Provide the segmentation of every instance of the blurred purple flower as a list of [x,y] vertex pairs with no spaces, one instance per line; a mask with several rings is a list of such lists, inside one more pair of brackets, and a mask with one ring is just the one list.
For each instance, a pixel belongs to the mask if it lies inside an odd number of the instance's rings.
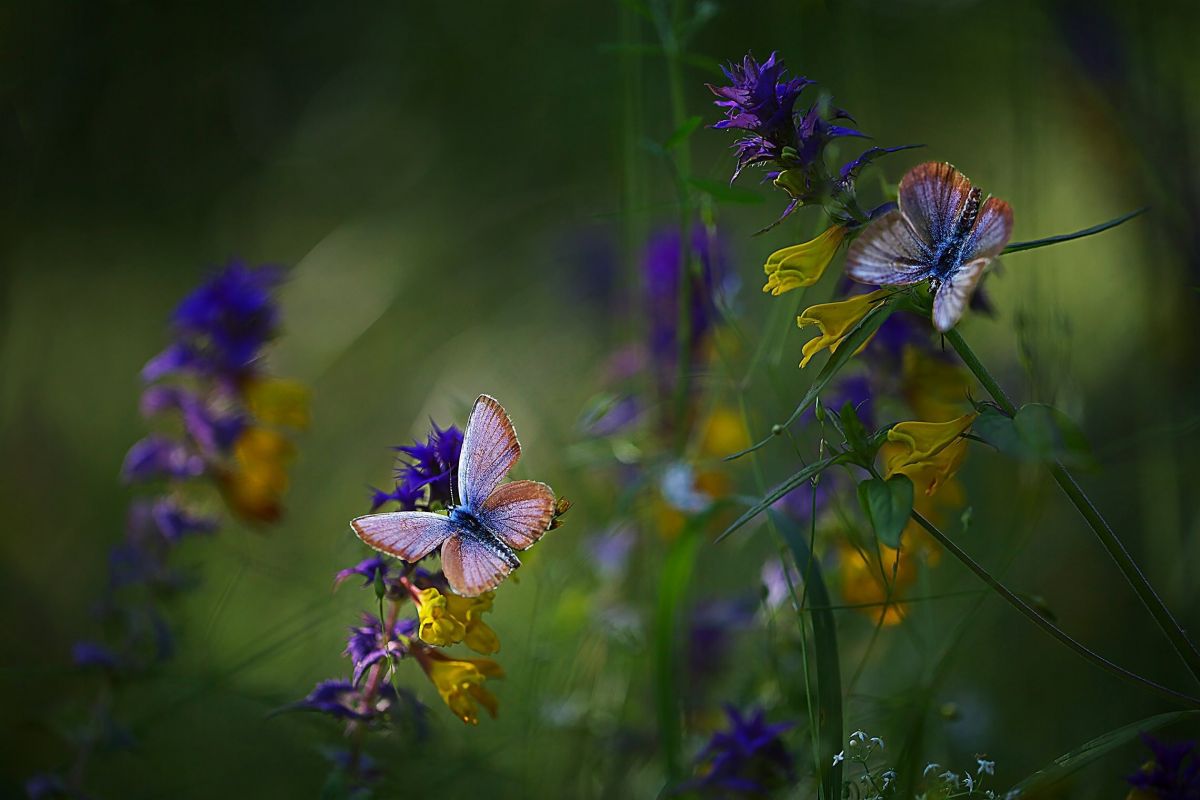
[[104,669],[115,670],[119,663],[116,655],[109,647],[94,641],[80,640],[72,645],[72,661],[76,666],[88,668],[96,667]]
[[364,720],[371,719],[389,707],[396,697],[394,688],[388,683],[382,683],[377,690],[377,697],[372,708],[363,709],[363,694],[349,681],[342,679],[334,679],[321,682],[302,700],[290,707],[296,710],[310,710],[328,714],[336,718],[345,719]]
[[750,624],[754,616],[754,603],[746,599],[707,599],[698,604],[693,611],[689,621],[687,647],[689,669],[693,677],[701,681],[715,677],[726,666],[736,634]]
[[153,517],[158,530],[168,542],[175,543],[186,535],[198,533],[209,533],[216,530],[219,522],[214,518],[197,515],[187,510],[174,497],[166,496],[155,501],[153,507]]
[[767,797],[774,790],[795,781],[795,771],[793,759],[781,737],[795,723],[766,724],[765,711],[758,708],[745,717],[730,704],[724,707],[729,720],[729,730],[715,733],[696,761],[705,774],[680,788],[723,797]]
[[242,414],[228,411],[220,413],[212,409],[193,392],[180,386],[162,385],[153,385],[144,390],[140,404],[142,416],[151,417],[169,411],[177,411],[180,415],[187,432],[203,451],[211,455],[224,454],[229,452],[237,438],[246,427],[246,418]]
[[624,572],[636,541],[636,536],[632,528],[627,525],[620,525],[594,537],[587,543],[595,569],[605,580],[613,580],[621,576]]
[[1200,800],[1200,752],[1195,741],[1165,742],[1143,733],[1142,740],[1154,755],[1138,772],[1126,777],[1127,782],[1137,789],[1158,800]]
[[192,478],[203,474],[206,468],[206,462],[201,456],[193,452],[184,444],[159,434],[151,434],[134,444],[128,452],[122,467],[122,477],[127,483],[138,482],[161,478]]
[[250,373],[255,365],[261,349],[276,333],[279,314],[272,294],[284,278],[284,269],[270,265],[251,268],[235,258],[215,275],[182,300],[174,313],[172,321],[178,340],[149,362],[143,370],[142,377],[149,382],[176,372],[199,372],[233,382]]
[[24,785],[26,795],[29,800],[49,800],[55,798],[81,797],[77,794],[68,793],[67,784],[60,775],[45,773],[41,773],[28,778]]
[[[679,288],[684,256],[680,231],[676,228],[666,228],[653,235],[648,241],[642,261],[646,312],[648,316],[650,367],[657,377],[662,391],[668,391],[675,378],[680,347],[679,314]],[[695,356],[719,318],[717,298],[732,292],[728,282],[731,277],[722,243],[717,235],[698,223],[691,231],[690,256],[699,263],[698,275],[689,271],[687,295],[690,308],[690,329],[687,334],[689,351]]]

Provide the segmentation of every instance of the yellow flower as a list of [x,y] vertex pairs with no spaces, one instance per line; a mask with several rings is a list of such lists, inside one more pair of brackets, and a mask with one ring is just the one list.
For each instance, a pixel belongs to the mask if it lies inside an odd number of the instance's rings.
[[876,302],[889,295],[890,290],[880,289],[870,293],[855,296],[843,301],[814,305],[805,310],[797,319],[797,324],[801,327],[808,325],[817,325],[821,334],[805,344],[802,351],[804,357],[800,364],[802,368],[820,351],[827,348],[833,353],[846,337],[874,306]]
[[481,704],[493,719],[498,711],[498,700],[484,685],[487,678],[504,678],[503,670],[496,662],[489,659],[451,659],[431,650],[423,657],[419,657],[420,662],[448,708],[465,723],[478,725],[478,708]]
[[956,473],[966,455],[967,441],[961,437],[970,427],[978,414],[970,413],[946,422],[905,422],[895,425],[888,433],[888,440],[892,445],[884,452],[885,466],[885,477],[889,478],[896,474],[905,474],[913,481],[915,488],[930,496]]
[[497,635],[482,619],[482,614],[492,609],[494,593],[488,592],[477,597],[469,598],[451,594],[446,598],[450,614],[464,623],[465,631],[462,641],[471,649],[478,653],[486,655],[500,651],[500,643]]
[[482,614],[492,608],[494,593],[488,592],[478,597],[468,598],[452,594],[443,595],[435,588],[431,587],[418,592],[419,637],[428,644],[443,647],[463,642],[474,651],[483,654],[496,653],[501,647],[496,633],[482,620]]
[[244,389],[247,407],[257,422],[267,425],[277,425],[299,430],[307,428],[310,422],[310,392],[304,385],[295,381],[271,378],[249,380]]
[[776,296],[796,288],[811,286],[818,281],[833,258],[847,231],[846,226],[834,225],[812,240],[776,251],[769,256],[763,268],[768,279],[762,290]]
[[282,513],[281,499],[288,486],[287,467],[295,455],[294,447],[281,433],[264,428],[251,426],[245,429],[234,443],[232,467],[221,474],[221,484],[227,503],[236,514],[251,521],[270,522],[276,521]]
[[448,646],[462,641],[466,633],[464,623],[449,612],[447,600],[436,588],[431,587],[419,591],[417,601],[419,620],[419,638],[428,644],[436,646]]
[[965,371],[961,367],[938,358],[910,344],[903,350],[901,372],[903,394],[919,420],[937,422],[948,420],[960,415],[966,400],[969,386]]
[[[891,573],[896,561],[897,551],[881,544],[882,567],[875,557],[867,558],[861,551],[844,542],[839,547],[839,571],[842,595],[847,604],[874,604],[859,609],[863,614],[877,621],[882,617],[882,624],[886,626],[896,625],[904,619],[903,606],[892,604],[899,602],[899,596],[915,582],[917,575],[915,562],[907,552],[901,556],[894,580]],[[883,574],[891,584],[891,595],[889,599],[887,586],[884,582]]]

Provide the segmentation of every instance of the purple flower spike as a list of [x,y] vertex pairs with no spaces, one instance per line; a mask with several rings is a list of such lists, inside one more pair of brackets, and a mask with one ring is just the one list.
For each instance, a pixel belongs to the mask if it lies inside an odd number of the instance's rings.
[[707,766],[706,774],[680,787],[709,795],[724,797],[766,797],[774,790],[794,781],[795,773],[793,759],[781,737],[783,733],[794,727],[794,723],[766,724],[765,711],[758,709],[744,717],[734,706],[727,705],[725,709],[729,720],[729,729],[715,733],[698,758],[698,763]]
[[126,456],[122,469],[122,477],[128,483],[144,481],[159,478],[189,478],[196,477],[204,473],[206,466],[204,459],[187,448],[184,444],[160,435],[150,435],[134,444]]
[[388,577],[389,566],[385,559],[377,555],[360,562],[353,566],[338,572],[335,577],[335,587],[346,581],[351,577],[356,575],[364,577],[363,587],[372,585],[376,581],[376,576],[380,575],[384,578]]

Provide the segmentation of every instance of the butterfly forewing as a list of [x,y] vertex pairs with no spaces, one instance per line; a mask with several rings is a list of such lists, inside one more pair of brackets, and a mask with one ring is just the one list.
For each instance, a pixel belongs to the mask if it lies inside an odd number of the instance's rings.
[[932,315],[935,328],[943,333],[953,328],[961,318],[965,311],[972,295],[991,259],[987,258],[978,258],[963,265],[948,279],[941,283],[934,298]]
[[934,248],[952,236],[967,204],[972,187],[968,178],[948,163],[928,162],[914,167],[904,176],[899,186],[899,203],[901,211],[913,225],[917,234],[925,243]]
[[449,538],[441,548],[442,569],[452,590],[462,596],[473,597],[496,588],[513,569],[503,556],[481,541],[467,536],[456,535]]
[[466,427],[459,463],[458,478],[459,503],[476,510],[492,493],[515,464],[520,456],[520,446],[510,419],[498,401],[488,395],[481,395],[476,401]]
[[894,210],[873,222],[851,245],[848,251],[845,270],[850,278],[862,283],[880,286],[913,284],[928,277],[931,255],[930,249],[920,239],[909,222],[899,210]]
[[539,482],[522,480],[500,485],[481,506],[479,516],[482,523],[510,547],[519,550],[527,549],[540,539],[552,522],[555,506],[555,495],[548,485]]
[[410,511],[402,511],[368,515],[352,520],[351,525],[360,539],[373,548],[413,563],[426,556],[444,542],[455,532],[455,528],[446,516],[430,512]]

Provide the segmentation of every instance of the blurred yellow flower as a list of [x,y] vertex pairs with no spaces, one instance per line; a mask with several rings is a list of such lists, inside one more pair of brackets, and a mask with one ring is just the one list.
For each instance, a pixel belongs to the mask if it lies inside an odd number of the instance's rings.
[[749,435],[741,414],[738,410],[729,406],[717,406],[709,415],[703,427],[699,445],[699,456],[706,458],[722,458],[743,449],[749,445]]
[[498,700],[484,685],[487,678],[501,678],[505,675],[499,664],[489,659],[451,659],[436,651],[428,651],[417,658],[449,709],[466,724],[478,725],[478,708],[481,704],[494,719],[498,712]]
[[259,378],[248,381],[244,388],[246,404],[248,409],[258,423],[266,425],[277,425],[299,430],[307,428],[310,423],[310,393],[307,387],[296,381],[274,378]]
[[428,644],[443,647],[463,642],[474,651],[483,654],[493,654],[501,648],[497,634],[482,620],[482,614],[492,609],[494,593],[488,592],[473,598],[462,597],[451,593],[444,595],[435,588],[431,587],[420,591],[417,600],[419,623],[419,638]]
[[[886,626],[896,625],[904,619],[904,612],[902,606],[890,604],[899,601],[901,594],[915,582],[917,576],[915,563],[909,555],[901,556],[894,579],[891,574],[896,561],[897,551],[881,544],[880,549],[882,563],[873,556],[869,557],[848,543],[842,543],[839,547],[839,572],[842,596],[847,604],[875,604],[858,609],[865,615],[877,621],[882,617],[882,624]],[[885,574],[892,588],[890,599],[884,579]]]
[[764,271],[768,279],[762,290],[776,296],[797,288],[811,286],[817,282],[835,255],[847,231],[845,226],[833,225],[811,241],[781,249],[771,254],[764,265]]
[[[808,308],[797,318],[797,324],[801,327],[808,325],[817,325],[821,334],[803,345],[803,357],[799,367],[804,368],[812,357],[822,350],[828,348],[832,354],[841,343],[873,307],[875,303],[892,293],[886,289],[880,289],[867,294],[857,295],[842,301],[815,305]],[[867,345],[865,341],[860,350]]]
[[273,430],[252,426],[243,431],[234,444],[232,466],[220,474],[220,484],[227,503],[236,514],[247,520],[263,522],[275,522],[282,514],[281,499],[288,486],[287,468],[295,454],[295,449],[285,436]]
[[907,475],[913,482],[916,489],[929,496],[956,473],[966,455],[967,441],[959,437],[970,428],[978,414],[969,413],[947,422],[922,422],[912,421],[899,423],[888,431],[889,446],[883,450],[886,479],[898,474]]
[[934,422],[946,421],[960,415],[966,402],[969,385],[966,372],[959,366],[941,359],[917,347],[908,344],[903,351],[901,368],[902,392],[907,402],[919,420]]

